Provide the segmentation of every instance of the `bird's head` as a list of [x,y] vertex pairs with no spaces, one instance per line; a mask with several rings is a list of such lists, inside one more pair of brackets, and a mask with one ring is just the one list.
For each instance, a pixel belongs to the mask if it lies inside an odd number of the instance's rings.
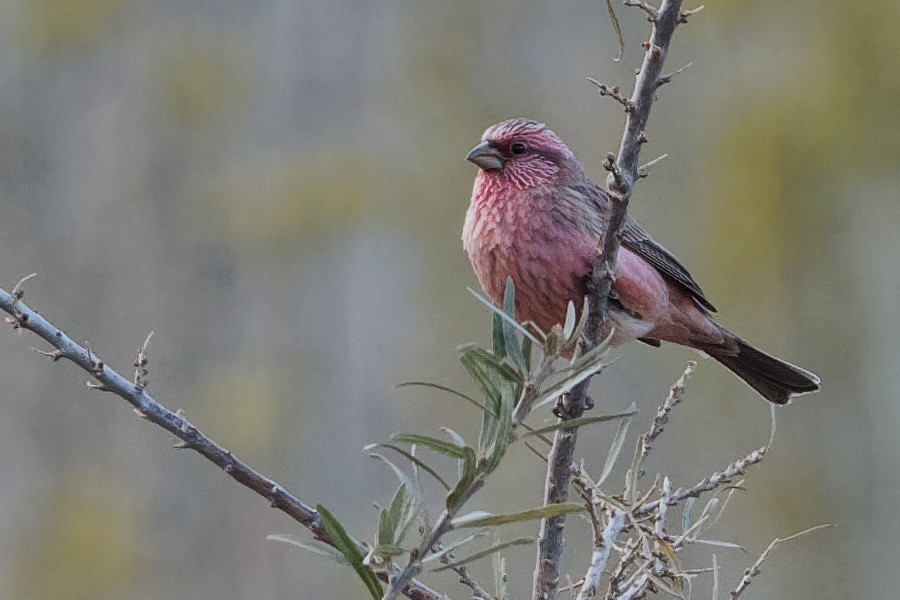
[[528,189],[534,187],[550,185],[562,185],[581,178],[583,174],[581,167],[574,155],[561,139],[543,123],[519,118],[501,122],[490,127],[483,134],[482,141],[469,152],[466,159],[478,166],[486,178],[500,180],[518,189]]

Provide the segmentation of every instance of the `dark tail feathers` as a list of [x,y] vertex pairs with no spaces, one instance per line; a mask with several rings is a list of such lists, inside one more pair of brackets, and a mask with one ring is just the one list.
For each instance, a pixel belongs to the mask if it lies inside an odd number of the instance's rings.
[[819,389],[820,380],[815,374],[774,357],[754,347],[746,341],[734,336],[734,341],[737,346],[737,353],[726,351],[722,348],[703,349],[743,380],[769,401],[779,405],[788,404],[793,396],[813,392]]

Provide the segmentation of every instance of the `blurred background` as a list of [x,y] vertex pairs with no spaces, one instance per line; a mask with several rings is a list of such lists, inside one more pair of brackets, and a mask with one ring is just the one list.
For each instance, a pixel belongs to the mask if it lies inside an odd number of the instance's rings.
[[[629,89],[648,27],[640,12],[620,9],[627,44],[622,62],[603,2],[278,1],[3,0],[0,13],[0,279],[6,290],[32,271],[26,301],[125,374],[147,332],[153,329],[150,393],[309,503],[324,502],[358,537],[373,538],[377,514],[371,502],[387,503],[396,484],[392,473],[361,450],[399,430],[438,434],[442,425],[474,437],[480,417],[467,405],[432,390],[393,389],[400,381],[423,379],[474,391],[455,358],[458,343],[489,342],[489,315],[465,290],[477,285],[459,240],[475,169],[462,158],[489,124],[518,115],[544,120],[573,147],[595,179],[603,182],[602,158],[620,143],[623,114],[584,80],[589,76]],[[716,547],[724,592],[771,539],[825,522],[838,526],[778,549],[746,598],[894,598],[900,551],[896,505],[900,487],[900,312],[900,170],[899,3],[874,0],[839,2],[713,2],[678,33],[667,66],[694,65],[659,92],[643,158],[670,154],[636,190],[631,211],[689,266],[730,327],[764,348],[821,374],[824,391],[780,411],[775,447],[735,499],[714,537],[741,543],[748,553]],[[172,436],[139,420],[122,400],[85,389],[85,374],[68,364],[50,365],[29,349],[41,341],[6,330],[0,344],[0,597],[23,599],[363,598],[363,586],[338,564],[265,539],[272,532],[308,539],[307,533],[197,455],[171,449]],[[713,362],[705,361],[647,467],[687,486],[765,443],[769,434],[769,409],[753,392]],[[639,405],[638,434],[692,354],[682,348],[633,346],[594,383],[593,396],[602,411]],[[509,512],[541,503],[543,467],[519,446],[470,508]],[[601,467],[615,427],[599,426],[582,435],[579,450],[594,473]],[[514,548],[508,552],[513,597],[528,595],[534,549]],[[565,568],[576,580],[586,571],[588,542],[580,525],[570,536]],[[456,599],[468,597],[465,589],[443,572],[427,580]],[[694,597],[708,597],[712,581],[699,579]],[[709,552],[696,552],[691,566],[710,566]],[[546,409],[533,422],[551,421]]]

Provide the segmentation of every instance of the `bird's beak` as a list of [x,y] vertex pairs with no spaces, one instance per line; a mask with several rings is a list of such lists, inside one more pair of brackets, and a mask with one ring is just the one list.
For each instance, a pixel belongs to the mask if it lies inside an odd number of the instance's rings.
[[498,171],[502,169],[506,160],[501,153],[488,141],[484,141],[473,148],[466,156],[466,160],[470,161],[486,171]]

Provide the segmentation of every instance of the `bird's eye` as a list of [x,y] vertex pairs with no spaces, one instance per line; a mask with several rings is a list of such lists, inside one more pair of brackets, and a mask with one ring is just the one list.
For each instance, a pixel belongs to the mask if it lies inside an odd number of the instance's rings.
[[518,142],[511,144],[510,149],[513,155],[521,155],[525,153],[526,149],[525,144]]

